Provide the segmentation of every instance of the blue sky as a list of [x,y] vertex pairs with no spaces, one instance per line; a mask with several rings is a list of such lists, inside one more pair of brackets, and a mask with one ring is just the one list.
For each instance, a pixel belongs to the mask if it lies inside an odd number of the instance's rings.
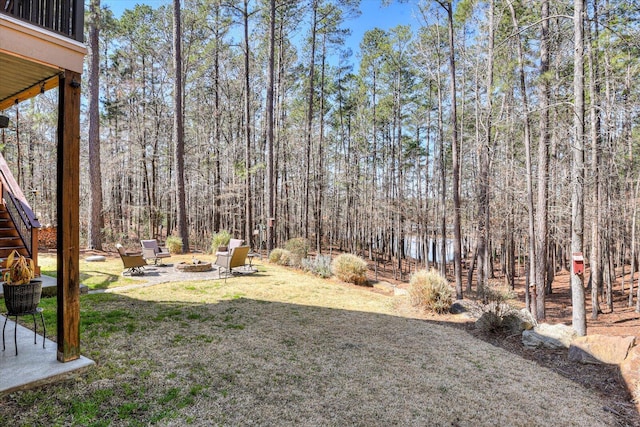
[[[347,39],[347,44],[353,51],[354,55],[357,55],[359,48],[359,44],[365,32],[376,27],[387,30],[398,25],[412,25],[415,29],[419,26],[417,16],[416,18],[417,0],[409,0],[401,4],[395,1],[390,6],[382,6],[381,0],[361,0],[360,8],[362,12],[359,17],[344,24],[352,30],[351,36]],[[118,18],[125,9],[131,9],[137,4],[147,4],[154,8],[164,5],[172,4],[170,0],[139,0],[135,1],[127,0],[102,0],[101,5],[108,6]]]

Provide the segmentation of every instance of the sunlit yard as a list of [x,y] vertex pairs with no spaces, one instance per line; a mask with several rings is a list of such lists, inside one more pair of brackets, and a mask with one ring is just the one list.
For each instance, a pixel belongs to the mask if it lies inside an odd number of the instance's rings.
[[[119,278],[119,258],[102,263],[81,263],[83,281],[96,280],[93,287],[111,287],[110,293],[95,293],[81,296],[81,352],[95,361],[97,365],[79,377],[37,389],[13,393],[0,400],[4,421],[17,426],[48,425],[203,425],[549,425],[549,414],[553,414],[553,425],[616,425],[612,415],[604,411],[596,394],[540,366],[477,339],[434,318],[428,321],[412,315],[405,298],[378,294],[367,288],[326,280],[291,269],[259,262],[257,274],[214,280],[172,282],[122,291],[113,288],[117,283],[130,283]],[[55,298],[43,299],[49,329],[55,334]]]
[[[637,73],[640,6],[630,1],[581,2],[367,1],[79,1],[49,2],[0,0],[0,267],[3,271],[4,325],[11,324],[15,351],[3,351],[2,390],[18,390],[6,379],[19,379],[30,389],[0,394],[0,426],[640,426],[640,287],[636,287],[637,222],[640,158]],[[45,312],[47,340],[18,356],[18,337],[38,335],[11,322],[35,329],[40,306]],[[40,283],[30,283],[36,264],[51,280]],[[143,266],[142,255],[126,254],[127,249],[169,264]],[[110,250],[104,262],[87,262],[87,256]],[[78,352],[96,363],[80,372]],[[227,252],[213,271],[214,254]]]
[[[134,283],[136,282],[130,278],[122,276],[123,269],[121,260],[117,257],[110,257],[104,262],[88,262],[80,257],[80,282],[92,289],[106,289],[110,287],[122,286]],[[38,261],[41,268],[42,274],[54,277],[56,277],[57,261],[55,254],[48,254],[44,253],[39,255]]]
[[[115,288],[140,283],[146,283],[147,280],[144,275],[131,277],[122,275],[123,269],[123,263],[117,255],[107,257],[106,261],[102,262],[88,262],[82,256],[80,259],[80,283],[85,285],[91,290]],[[49,276],[56,277],[56,268],[57,259],[55,254],[50,254],[44,253],[39,256],[39,263],[42,273]],[[166,263],[173,264],[180,262],[190,262],[194,255],[173,255]],[[202,260],[211,261],[215,259],[214,255],[199,256]],[[166,272],[173,272],[173,268],[170,265],[164,268]],[[152,261],[148,267],[153,267]]]

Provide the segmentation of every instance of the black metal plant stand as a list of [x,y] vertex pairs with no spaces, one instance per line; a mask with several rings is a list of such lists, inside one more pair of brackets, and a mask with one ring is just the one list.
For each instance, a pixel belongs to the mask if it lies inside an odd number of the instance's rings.
[[31,311],[19,313],[14,313],[10,312],[6,314],[5,320],[3,328],[2,338],[3,344],[3,351],[5,351],[5,331],[7,322],[10,317],[15,317],[14,340],[15,345],[16,357],[18,354],[17,339],[18,317],[21,316],[32,315],[34,323],[34,344],[37,344],[37,327],[36,314],[40,314],[40,316],[44,332],[43,335],[43,348],[45,348],[46,336],[46,328],[44,319],[43,314],[43,309],[39,307],[35,308],[37,309]]

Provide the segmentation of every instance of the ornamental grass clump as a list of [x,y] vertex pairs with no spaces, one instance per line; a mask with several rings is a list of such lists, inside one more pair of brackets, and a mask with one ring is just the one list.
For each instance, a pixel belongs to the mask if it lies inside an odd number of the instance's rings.
[[168,236],[166,240],[166,246],[171,254],[178,254],[182,253],[183,245],[182,239],[180,237],[174,236]]
[[418,307],[441,314],[449,311],[452,304],[452,292],[448,282],[437,270],[431,269],[430,271],[422,270],[416,272],[411,276],[409,292],[411,304]]
[[300,237],[290,239],[284,244],[284,249],[290,252],[290,265],[297,267],[301,266],[302,260],[307,257],[310,246],[308,239]]
[[222,247],[228,247],[231,238],[231,234],[226,230],[220,230],[219,232],[214,234],[212,238],[211,253],[215,253]]
[[287,250],[280,248],[274,248],[269,255],[269,262],[276,264],[285,266],[289,266],[292,257],[291,253]]
[[367,268],[367,263],[361,258],[352,254],[341,254],[334,259],[331,265],[331,270],[334,275],[341,280],[348,283],[352,283],[358,285],[367,285],[367,280],[366,276]]

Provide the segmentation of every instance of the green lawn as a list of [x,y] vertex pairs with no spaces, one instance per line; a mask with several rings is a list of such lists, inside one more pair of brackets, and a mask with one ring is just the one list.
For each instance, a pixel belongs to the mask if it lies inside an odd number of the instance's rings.
[[[127,290],[81,295],[80,307],[81,352],[97,364],[80,376],[31,390],[11,393],[0,398],[1,425],[22,426],[100,426],[323,425],[331,426],[446,425],[501,426],[558,425],[617,425],[614,415],[603,408],[603,397],[552,371],[469,335],[466,331],[448,325],[445,317],[425,317],[409,308],[406,297],[394,297],[372,292],[370,288],[358,287],[269,264],[259,264],[259,273],[220,280],[173,282]],[[121,284],[119,258],[105,263],[81,263],[83,277],[94,280],[93,287]],[[56,332],[56,298],[43,298],[50,333]]]

